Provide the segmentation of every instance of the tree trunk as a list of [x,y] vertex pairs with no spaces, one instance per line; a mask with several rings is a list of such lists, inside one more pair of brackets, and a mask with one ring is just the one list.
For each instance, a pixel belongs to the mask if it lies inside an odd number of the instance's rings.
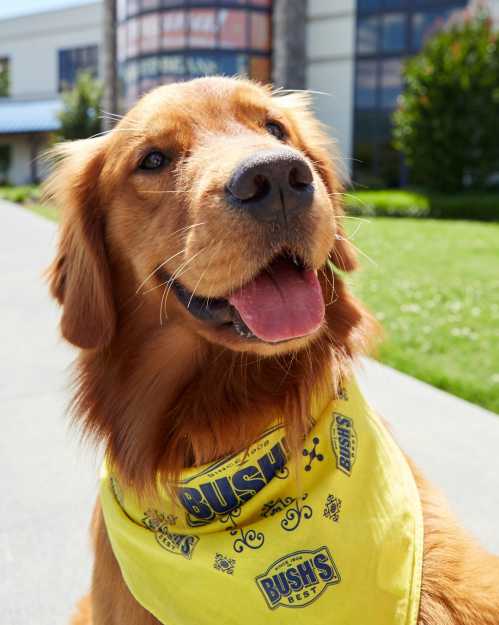
[[115,120],[111,119],[106,113],[117,114],[117,49],[116,26],[117,15],[116,6],[116,0],[104,0],[104,40],[103,44],[104,56],[104,74],[103,78],[104,86],[103,109],[103,130],[110,130],[115,124]]
[[275,86],[290,89],[306,89],[306,36],[307,0],[274,0],[273,19],[273,81]]

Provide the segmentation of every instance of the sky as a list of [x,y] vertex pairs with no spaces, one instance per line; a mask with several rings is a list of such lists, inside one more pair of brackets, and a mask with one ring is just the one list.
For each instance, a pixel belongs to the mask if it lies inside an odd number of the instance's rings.
[[95,0],[17,0],[10,2],[6,0],[0,0],[0,19],[44,11],[47,10],[85,4]]

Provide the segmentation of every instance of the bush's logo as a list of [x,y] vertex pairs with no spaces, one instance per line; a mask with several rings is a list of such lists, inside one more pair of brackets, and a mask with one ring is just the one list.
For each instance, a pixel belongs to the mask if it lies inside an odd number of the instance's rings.
[[275,477],[277,477],[285,471],[287,456],[284,440],[281,440],[252,463],[241,468],[232,474],[214,479],[196,480],[196,486],[183,486],[178,488],[178,495],[180,502],[187,512],[187,523],[193,527],[206,524],[218,516],[222,516],[237,508],[250,499]]
[[180,555],[190,560],[195,547],[199,539],[197,536],[176,534],[171,532],[165,528],[161,528],[163,529],[155,532],[155,536],[158,543],[166,550],[174,554]]
[[338,584],[341,580],[339,573],[327,547],[323,546],[314,551],[310,550],[302,550],[283,557],[272,564],[265,573],[256,577],[256,582],[268,605],[272,609],[279,607],[301,608],[307,606],[318,598],[326,589],[330,585]]
[[346,416],[337,413],[333,413],[333,418],[331,426],[331,439],[333,450],[337,459],[337,467],[350,477],[357,453],[357,436],[353,424],[353,420]]

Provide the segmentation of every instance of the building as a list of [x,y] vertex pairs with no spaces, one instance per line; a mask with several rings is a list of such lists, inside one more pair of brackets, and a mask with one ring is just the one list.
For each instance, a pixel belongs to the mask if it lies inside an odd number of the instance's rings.
[[[465,0],[356,0],[309,0],[307,31],[307,85],[309,89],[328,93],[328,96],[316,96],[317,111],[324,122],[332,127],[354,182],[369,186],[396,186],[405,184],[409,178],[402,157],[391,147],[391,117],[402,88],[401,69],[403,60],[419,51],[428,38],[470,3]],[[497,10],[497,0],[488,3],[492,10]]]
[[90,4],[59,10],[0,20],[0,182],[7,181],[13,184],[24,184],[38,180],[43,175],[36,157],[46,148],[51,133],[59,128],[57,114],[61,107],[61,92],[72,85],[79,71],[86,70],[96,75],[102,75],[102,2],[95,2]]
[[[428,37],[471,4],[468,0],[116,0],[116,41],[120,110],[124,111],[143,93],[157,85],[209,74],[245,74],[263,82],[273,81],[276,86],[307,88],[313,91],[317,113],[337,139],[345,165],[345,176],[367,186],[399,186],[408,182],[409,174],[401,157],[391,147],[391,116],[402,88],[401,71],[403,60],[419,51]],[[73,84],[78,71],[85,69],[103,77],[104,3],[112,0],[102,0],[74,8],[0,21],[0,183],[2,175],[2,162],[10,163],[6,176],[13,182],[20,183],[40,177],[34,158],[57,125],[56,113],[60,106],[60,91]],[[481,0],[498,18],[499,0]]]
[[221,2],[207,2],[144,0],[117,0],[117,49],[120,84],[122,88],[122,107],[127,108],[142,93],[159,84],[165,84],[209,74],[245,74],[267,83],[271,76],[271,0],[232,0]]

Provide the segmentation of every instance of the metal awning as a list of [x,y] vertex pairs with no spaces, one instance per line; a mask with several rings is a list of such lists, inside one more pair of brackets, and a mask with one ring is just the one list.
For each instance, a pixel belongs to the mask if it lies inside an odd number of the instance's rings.
[[59,99],[41,100],[18,100],[4,99],[0,98],[0,134],[12,134],[42,132],[51,132],[60,129],[60,124],[57,115],[62,108],[62,104]]

